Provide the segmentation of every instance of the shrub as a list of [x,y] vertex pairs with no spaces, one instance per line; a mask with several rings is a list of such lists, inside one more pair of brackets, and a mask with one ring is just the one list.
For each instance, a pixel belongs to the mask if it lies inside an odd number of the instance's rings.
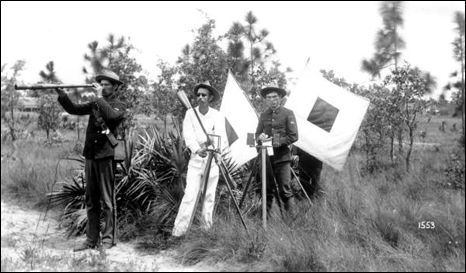
[[465,190],[465,164],[464,153],[458,151],[451,154],[450,161],[445,169],[445,173],[447,178],[446,186],[450,188],[456,189]]

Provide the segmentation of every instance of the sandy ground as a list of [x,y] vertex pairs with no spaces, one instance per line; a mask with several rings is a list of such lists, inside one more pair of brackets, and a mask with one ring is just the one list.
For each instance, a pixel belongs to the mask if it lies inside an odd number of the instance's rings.
[[25,253],[36,251],[40,257],[70,257],[62,261],[87,261],[98,258],[100,264],[110,271],[128,271],[195,272],[218,271],[221,269],[199,263],[193,266],[184,266],[173,260],[173,250],[161,251],[155,255],[138,253],[134,244],[130,243],[120,242],[113,248],[105,251],[89,250],[75,253],[71,251],[74,246],[83,242],[85,237],[67,240],[62,231],[57,229],[58,222],[48,215],[44,221],[44,213],[32,210],[23,209],[17,206],[7,203],[1,200],[1,248],[2,270],[25,271],[73,271],[80,270],[73,266],[73,262],[67,262],[51,268],[33,268],[25,259]]

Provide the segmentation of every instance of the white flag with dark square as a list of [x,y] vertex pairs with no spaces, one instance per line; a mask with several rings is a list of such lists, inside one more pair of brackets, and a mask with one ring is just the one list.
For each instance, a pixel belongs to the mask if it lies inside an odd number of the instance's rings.
[[362,97],[348,91],[334,84],[321,76],[321,75],[306,68],[284,106],[294,111],[297,120],[299,135],[299,139],[295,145],[329,165],[338,170],[342,169],[350,149],[355,139],[360,126],[370,102],[367,98]]

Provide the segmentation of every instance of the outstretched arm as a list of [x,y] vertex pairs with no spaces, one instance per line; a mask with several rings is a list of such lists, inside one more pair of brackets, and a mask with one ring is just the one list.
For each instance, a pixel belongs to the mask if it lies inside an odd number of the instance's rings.
[[61,104],[65,111],[71,114],[76,115],[87,115],[91,114],[92,109],[92,105],[89,101],[89,103],[80,104],[76,104],[71,101],[68,96],[64,90],[60,88],[56,88],[56,92],[58,93],[58,102]]

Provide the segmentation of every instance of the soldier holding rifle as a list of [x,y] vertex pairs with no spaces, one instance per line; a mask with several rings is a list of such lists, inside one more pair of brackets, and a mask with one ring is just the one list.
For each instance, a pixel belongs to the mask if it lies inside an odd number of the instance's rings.
[[[212,108],[208,104],[219,99],[219,92],[208,83],[210,82],[205,82],[195,86],[194,93],[197,97],[198,107],[189,109],[186,113],[183,123],[183,136],[187,146],[191,152],[191,157],[188,166],[186,189],[174,224],[172,235],[178,237],[184,235],[188,230],[192,221],[192,217],[195,212],[197,197],[199,193],[207,164],[207,159],[208,149],[216,148],[208,140],[206,134],[221,135],[222,147],[227,147],[225,128],[225,118],[220,112]],[[211,227],[215,196],[219,175],[219,168],[216,164],[212,164],[208,177],[203,200],[201,227],[207,229]],[[200,118],[198,122],[196,115]],[[203,129],[201,123],[205,126]]]
[[[97,83],[93,83],[93,88],[96,92],[96,96],[90,99],[92,101],[82,104],[76,104],[71,101],[65,91],[60,88],[56,88],[57,93],[59,94],[58,101],[68,113],[76,115],[89,115],[89,117],[83,154],[85,158],[85,179],[87,184],[85,197],[88,222],[86,229],[86,240],[83,244],[76,247],[74,251],[80,251],[88,249],[94,249],[101,246],[105,249],[113,247],[116,243],[116,208],[115,185],[115,175],[116,163],[114,160],[114,149],[117,144],[115,137],[118,125],[122,122],[126,108],[125,104],[117,99],[115,92],[123,82],[121,82],[118,75],[111,71],[105,71],[101,74],[97,75],[95,79]],[[101,236],[100,234],[101,198],[103,202],[104,224]]]
[[[290,169],[291,155],[289,146],[298,140],[298,131],[295,116],[293,111],[281,106],[280,101],[286,95],[286,91],[276,86],[269,86],[261,90],[261,95],[266,101],[268,108],[260,116],[255,135],[259,144],[265,141],[272,139],[273,151],[273,155],[269,155],[272,164],[273,174],[278,185],[278,192],[281,200],[284,204],[286,210],[292,213],[293,205],[292,192],[290,187],[291,175],[291,167]],[[270,211],[273,199],[275,186],[271,175],[267,175],[267,211]]]

